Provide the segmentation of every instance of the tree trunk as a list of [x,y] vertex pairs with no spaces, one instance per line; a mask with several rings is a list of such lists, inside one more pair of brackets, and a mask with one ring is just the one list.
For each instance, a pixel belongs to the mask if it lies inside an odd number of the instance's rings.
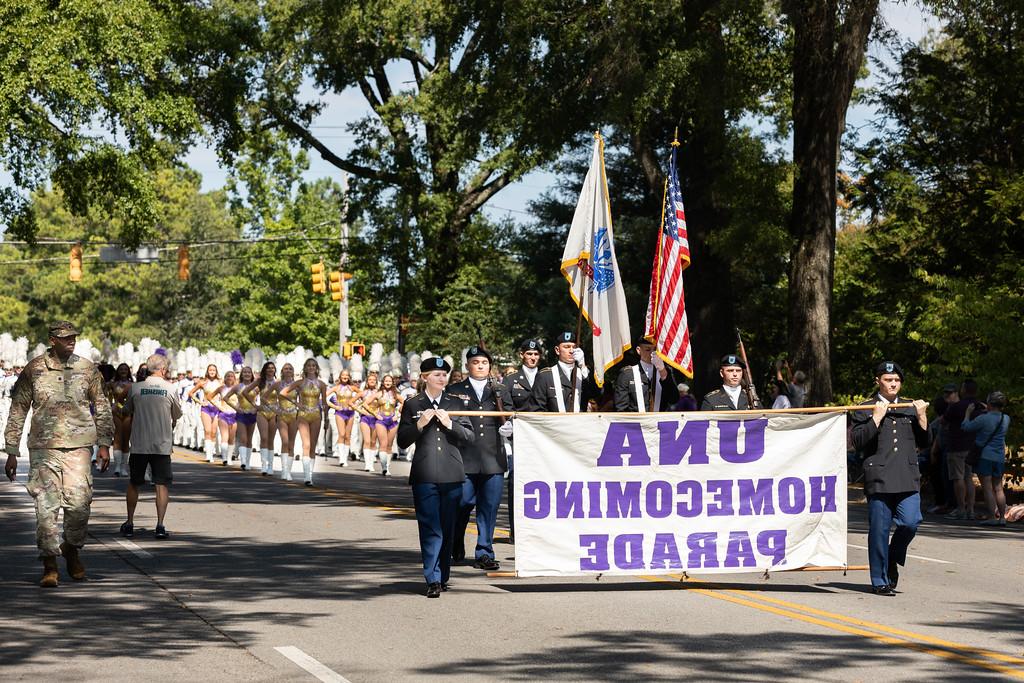
[[793,155],[795,171],[790,229],[794,242],[789,271],[789,339],[792,367],[808,374],[807,405],[822,405],[832,399],[831,322],[836,226],[836,178],[839,156],[839,145],[856,73],[862,63],[872,22],[877,11],[878,0],[849,0],[841,20],[836,1],[793,0],[784,6],[794,29],[793,74]]

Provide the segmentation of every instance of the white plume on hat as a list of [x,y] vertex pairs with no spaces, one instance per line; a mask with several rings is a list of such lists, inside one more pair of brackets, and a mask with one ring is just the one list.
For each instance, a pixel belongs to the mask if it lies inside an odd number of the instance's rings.
[[331,381],[336,383],[339,379],[341,373],[344,369],[344,363],[339,353],[333,351],[328,360]]
[[353,381],[358,382],[362,382],[365,377],[363,360],[361,354],[356,353],[350,358],[349,365],[350,373]]

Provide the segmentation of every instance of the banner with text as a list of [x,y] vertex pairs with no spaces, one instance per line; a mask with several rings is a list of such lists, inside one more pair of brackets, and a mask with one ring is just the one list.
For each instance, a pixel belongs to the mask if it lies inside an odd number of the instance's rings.
[[548,413],[518,415],[514,422],[516,571],[521,577],[595,574],[716,573],[794,569],[805,566],[847,566],[846,414],[786,415],[743,419],[705,413],[657,414],[597,413],[573,416]]

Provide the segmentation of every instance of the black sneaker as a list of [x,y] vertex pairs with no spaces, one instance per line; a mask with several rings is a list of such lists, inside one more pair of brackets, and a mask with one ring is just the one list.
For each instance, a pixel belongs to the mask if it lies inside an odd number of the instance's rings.
[[154,537],[157,539],[168,539],[169,535],[165,527],[161,525],[157,525],[155,530]]
[[128,538],[132,538],[134,535],[133,523],[125,521],[120,527],[120,532],[124,537]]

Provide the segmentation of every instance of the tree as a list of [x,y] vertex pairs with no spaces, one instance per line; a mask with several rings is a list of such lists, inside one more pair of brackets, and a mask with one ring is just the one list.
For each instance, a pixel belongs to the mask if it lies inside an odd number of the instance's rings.
[[[617,250],[635,330],[639,334],[646,306],[654,242],[661,214],[668,150],[676,129],[682,144],[679,158],[693,266],[685,272],[686,302],[693,341],[697,391],[706,391],[719,383],[717,357],[736,348],[736,324],[753,334],[765,355],[785,342],[778,320],[779,298],[774,290],[783,277],[790,244],[784,232],[786,163],[768,152],[763,140],[750,132],[744,119],[750,116],[781,117],[787,87],[786,31],[769,4],[760,0],[736,0],[728,2],[616,2],[601,23],[591,26],[591,50],[602,78],[603,121],[612,126],[607,139],[621,148],[609,152],[607,167],[616,225]],[[577,160],[554,201],[574,204],[586,164]],[[568,225],[572,205],[554,211],[549,201],[537,209],[544,225]]]
[[[32,196],[31,209],[37,217],[36,247],[3,246],[5,282],[15,299],[26,307],[23,322],[3,317],[11,332],[44,341],[49,323],[62,318],[73,320],[87,337],[99,345],[105,338],[114,343],[137,342],[146,335],[173,346],[187,344],[221,346],[220,325],[231,305],[222,284],[230,271],[230,261],[223,259],[229,248],[215,246],[193,249],[190,281],[177,281],[176,262],[177,244],[238,238],[237,229],[228,212],[224,192],[199,193],[200,176],[189,169],[167,168],[153,172],[154,208],[166,241],[170,241],[155,264],[106,263],[99,260],[99,249],[123,234],[124,226],[96,208],[79,217],[73,212],[61,191],[39,191]],[[82,282],[68,283],[68,244],[50,245],[47,240],[80,240],[84,248]]]
[[[178,25],[195,27],[177,62],[186,69],[226,160],[246,152],[246,136],[279,130],[290,142],[315,151],[335,167],[350,174],[350,220],[366,219],[365,241],[373,241],[389,275],[389,293],[404,312],[432,314],[465,261],[462,247],[479,209],[503,188],[537,166],[555,158],[574,132],[587,127],[594,111],[585,104],[589,74],[580,23],[603,15],[592,3],[537,0],[509,3],[469,3],[450,0],[325,0],[318,2],[291,1],[260,5],[229,1],[183,6],[178,13]],[[302,87],[310,83],[320,96],[358,91],[372,113],[349,127],[356,143],[347,154],[332,148],[310,125],[323,107],[322,97],[309,100]]]
[[190,98],[183,90],[179,73],[167,59],[172,45],[181,38],[151,0],[68,0],[60,3],[37,0],[9,0],[0,7],[0,120],[0,167],[11,174],[13,186],[0,189],[0,223],[6,223],[8,236],[32,240],[37,235],[37,218],[29,195],[51,183],[59,190],[69,210],[78,217],[101,211],[122,227],[116,239],[134,247],[157,223],[157,188],[152,172],[173,158],[183,142],[196,133],[199,122]]
[[[984,390],[1001,389],[1013,398],[1024,395],[1024,351],[1018,330],[1024,318],[1022,257],[1024,253],[1024,104],[1018,94],[1024,85],[1024,12],[1018,3],[1001,0],[980,3],[950,0],[931,5],[943,24],[940,36],[900,49],[897,70],[886,71],[886,82],[871,95],[885,116],[885,128],[857,149],[861,175],[848,189],[848,197],[864,214],[864,226],[840,235],[837,268],[838,377],[840,390],[853,393],[868,382],[844,357],[897,356],[915,377],[916,391],[924,392],[965,376],[975,376]],[[854,354],[852,347],[865,342],[867,348]],[[1010,435],[1019,443],[1020,431]]]
[[836,233],[836,183],[841,135],[856,76],[862,65],[869,35],[878,8],[878,0],[784,0],[782,7],[793,29],[792,71],[793,75],[793,97],[792,108],[794,177],[792,211],[789,226],[794,243],[789,265],[789,341],[793,366],[807,372],[810,378],[807,405],[820,405],[832,399],[832,306]]

